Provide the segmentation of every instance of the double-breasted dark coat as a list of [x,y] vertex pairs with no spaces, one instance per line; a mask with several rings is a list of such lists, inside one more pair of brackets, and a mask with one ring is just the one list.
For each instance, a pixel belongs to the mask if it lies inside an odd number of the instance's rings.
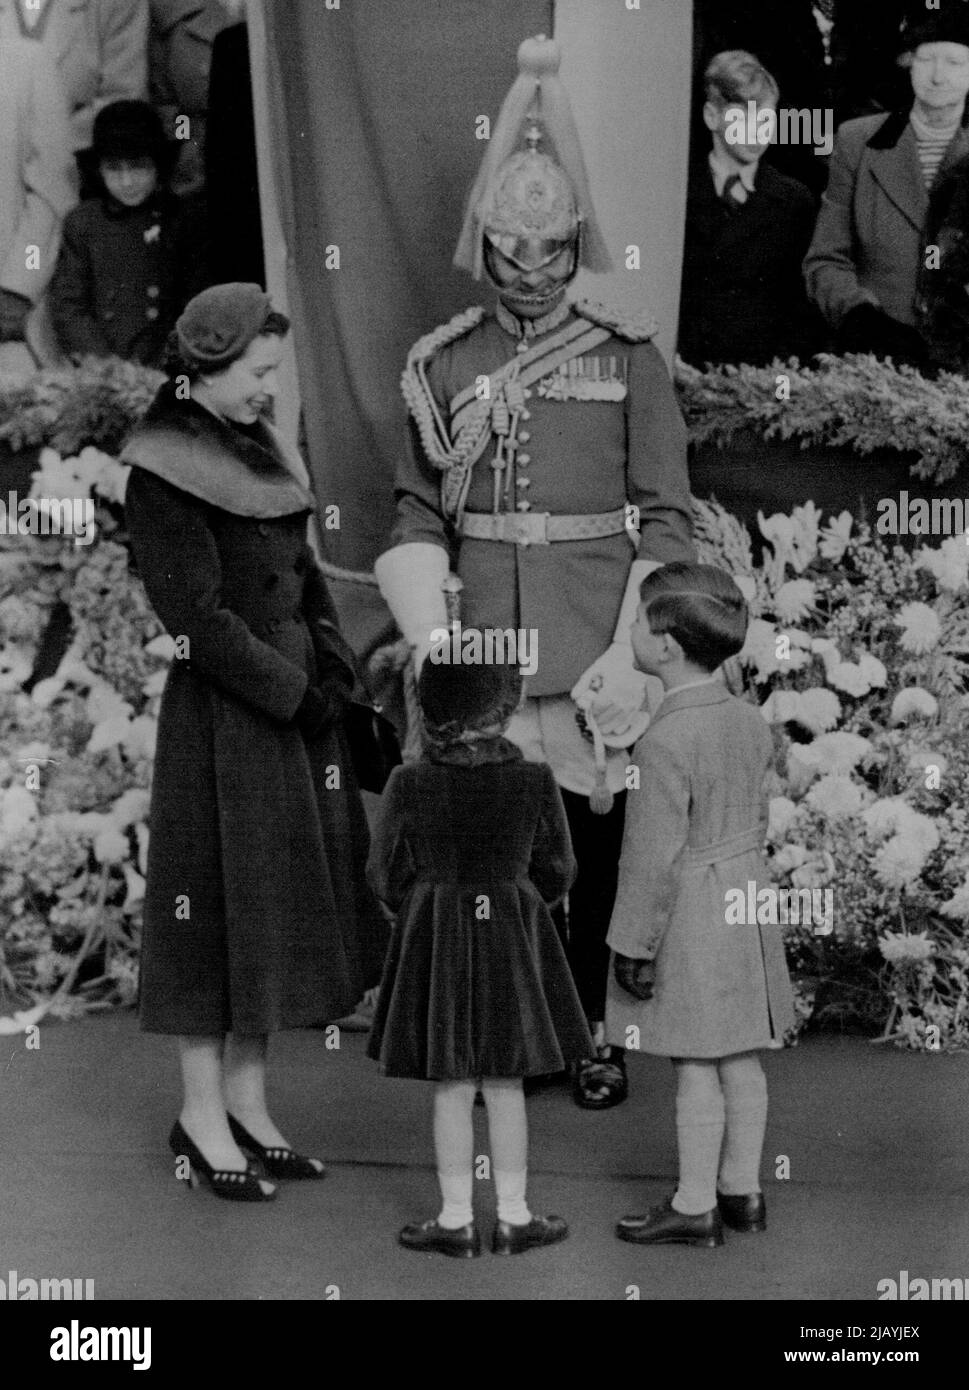
[[61,350],[72,355],[118,356],[157,367],[162,360],[167,337],[186,303],[207,285],[205,214],[198,198],[182,200],[164,192],[136,209],[126,209],[108,196],[86,199],[65,220],[62,243],[49,294],[51,318]]
[[354,685],[325,585],[305,537],[312,497],[286,466],[283,441],[264,423],[247,431],[222,422],[193,401],[178,401],[167,385],[128,445],[127,523],[146,593],[169,634],[188,641],[188,658],[174,657],[162,699],[152,793],[141,978],[141,1019],[145,1030],[184,1035],[253,1034],[321,1024],[344,1015],[379,976],[387,932],[364,876],[369,835],[345,735],[340,725],[307,742],[293,720],[307,686],[330,678]]

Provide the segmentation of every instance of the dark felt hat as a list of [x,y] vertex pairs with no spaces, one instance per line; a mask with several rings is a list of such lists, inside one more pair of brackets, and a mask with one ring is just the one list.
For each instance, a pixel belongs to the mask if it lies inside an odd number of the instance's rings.
[[922,44],[944,42],[957,43],[969,48],[969,4],[964,0],[943,0],[943,10],[920,13],[903,24],[899,40],[899,51],[903,54],[911,53]]
[[457,657],[457,648],[435,652],[424,661],[418,685],[418,697],[427,731],[432,736],[456,736],[465,731],[485,728],[505,722],[519,705],[522,689],[522,678],[518,666],[502,664],[445,663],[433,658],[445,654]]
[[137,100],[120,100],[107,105],[99,111],[94,121],[90,159],[95,165],[105,158],[132,158],[150,156],[162,170],[168,171],[174,151],[166,136],[161,119],[158,114],[148,103]]
[[191,300],[176,323],[175,332],[179,350],[186,359],[207,370],[216,371],[229,365],[243,354],[251,342],[263,331],[273,307],[268,294],[256,283],[232,282],[213,286],[203,291]]

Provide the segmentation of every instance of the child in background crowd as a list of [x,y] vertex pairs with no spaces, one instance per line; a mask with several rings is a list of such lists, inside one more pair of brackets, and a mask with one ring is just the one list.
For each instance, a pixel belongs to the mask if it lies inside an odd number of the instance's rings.
[[757,1049],[779,1046],[794,1021],[790,984],[779,927],[727,919],[728,891],[769,882],[762,854],[768,816],[764,782],[774,753],[770,731],[758,707],[731,696],[718,673],[721,664],[743,648],[748,622],[745,599],[729,575],[714,567],[676,562],[646,577],[631,637],[637,668],[662,680],[665,696],[632,756],[640,774],[639,789],[629,793],[618,893],[607,942],[616,954],[607,1004],[607,1038],[613,1043],[672,1058],[676,1070],[679,1185],[671,1200],[641,1215],[624,1217],[616,1227],[619,1238],[639,1244],[681,1243],[711,1247],[723,1244],[723,1223],[739,1231],[764,1231],[766,1213],[758,1175],[767,1117],[766,1082]]
[[206,285],[204,220],[198,200],[178,200],[166,187],[173,160],[173,146],[166,141],[159,117],[147,103],[127,100],[108,104],[95,119],[92,149],[83,157],[102,188],[98,196],[85,199],[65,220],[62,244],[50,291],[51,318],[62,351],[74,357],[114,355],[155,367],[162,363],[166,340],[185,304]]
[[591,1038],[549,908],[564,896],[576,871],[561,797],[549,767],[529,762],[502,734],[521,699],[522,681],[516,667],[437,663],[427,659],[418,685],[428,750],[418,762],[395,769],[382,798],[368,867],[376,894],[397,916],[368,1051],[387,1076],[434,1080],[434,1137],[443,1206],[437,1219],[403,1228],[398,1239],[408,1249],[468,1258],[480,1254],[481,1243],[472,1208],[474,1098],[480,1084],[487,1109],[498,1216],[491,1251],[506,1256],[557,1242],[568,1236],[567,1224],[558,1216],[533,1216],[526,1203],[527,1129],[522,1078],[561,1071],[570,1061],[590,1055]]

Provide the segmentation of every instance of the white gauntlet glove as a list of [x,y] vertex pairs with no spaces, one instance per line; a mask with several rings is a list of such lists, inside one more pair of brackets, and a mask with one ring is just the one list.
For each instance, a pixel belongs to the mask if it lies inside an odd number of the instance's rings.
[[607,747],[626,748],[635,743],[648,726],[650,718],[647,703],[655,705],[662,696],[662,687],[658,681],[635,670],[631,641],[631,629],[639,603],[639,588],[644,578],[660,566],[657,561],[635,560],[631,567],[613,641],[605,653],[590,666],[572,689],[571,697],[582,711],[591,711]]
[[442,585],[450,570],[449,556],[446,550],[434,543],[414,541],[401,544],[379,556],[374,566],[380,592],[386,602],[403,636],[413,650],[417,674],[432,646],[431,633],[448,628],[446,603]]

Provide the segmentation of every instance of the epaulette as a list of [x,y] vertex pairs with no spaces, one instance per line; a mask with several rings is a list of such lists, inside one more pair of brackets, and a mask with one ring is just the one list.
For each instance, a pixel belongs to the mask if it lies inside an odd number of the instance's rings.
[[596,301],[582,299],[575,302],[573,306],[576,313],[598,326],[609,329],[618,336],[632,342],[650,341],[658,333],[658,325],[655,319],[647,315],[635,316],[622,314],[608,306]]
[[408,353],[408,365],[417,361],[425,361],[442,347],[464,336],[480,323],[484,316],[484,307],[476,305],[460,312],[447,322],[437,327],[417,340]]

